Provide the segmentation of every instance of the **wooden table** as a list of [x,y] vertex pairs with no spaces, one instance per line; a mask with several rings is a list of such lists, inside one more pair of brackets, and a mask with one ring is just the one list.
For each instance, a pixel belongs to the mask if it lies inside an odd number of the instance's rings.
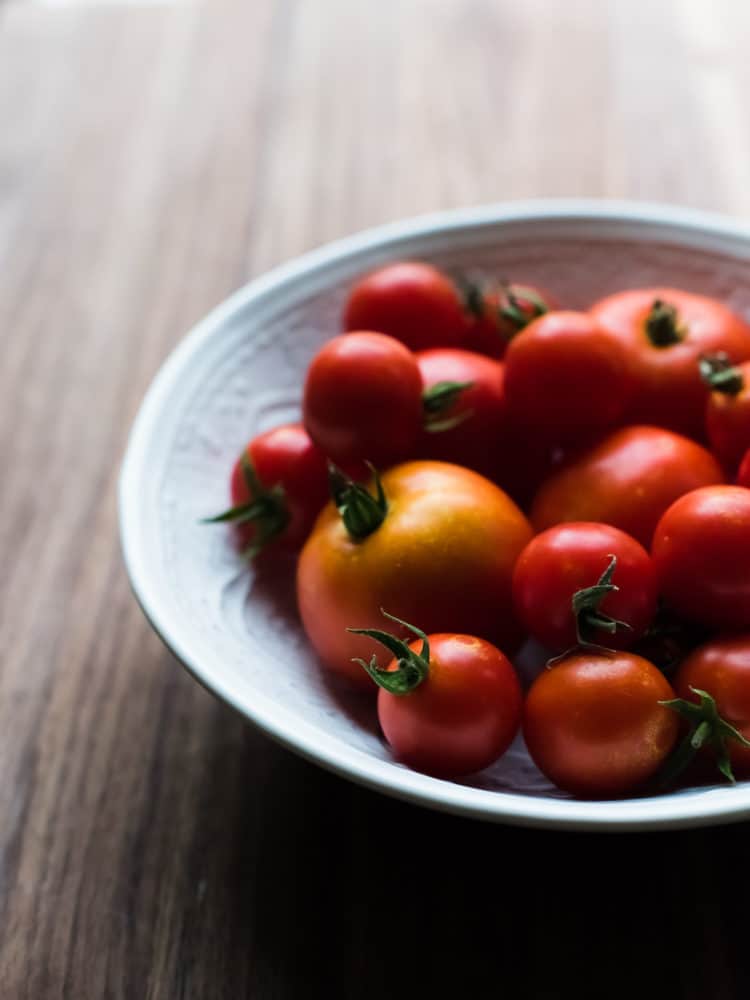
[[157,365],[194,321],[246,279],[305,249],[371,224],[431,209],[537,195],[597,195],[663,199],[750,216],[749,5],[731,0],[630,0],[400,0],[228,0],[100,6],[7,1],[0,4],[0,449],[3,475],[0,490],[0,996],[5,1000],[387,998],[399,995],[491,997],[634,996],[747,997],[747,826],[648,836],[578,836],[505,829],[433,814],[368,793],[314,768],[274,745],[196,685],[154,637],[129,593],[116,538],[115,483],[129,425]]

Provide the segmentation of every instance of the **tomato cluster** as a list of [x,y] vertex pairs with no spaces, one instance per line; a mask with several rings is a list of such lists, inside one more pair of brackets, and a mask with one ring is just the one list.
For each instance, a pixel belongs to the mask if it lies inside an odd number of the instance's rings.
[[[231,472],[231,508],[211,520],[233,523],[243,550],[261,566],[283,547],[298,551],[296,582],[300,619],[323,668],[376,698],[381,729],[397,760],[427,774],[451,778],[482,770],[503,755],[520,731],[537,767],[558,787],[574,795],[599,798],[666,788],[684,772],[698,781],[710,756],[730,780],[750,772],[750,327],[720,302],[691,292],[661,287],[620,291],[582,310],[565,309],[537,286],[453,277],[426,263],[398,261],[363,277],[349,292],[342,327],[311,360],[303,388],[302,423],[272,429],[250,441]],[[525,694],[514,663],[526,639],[536,673]]]

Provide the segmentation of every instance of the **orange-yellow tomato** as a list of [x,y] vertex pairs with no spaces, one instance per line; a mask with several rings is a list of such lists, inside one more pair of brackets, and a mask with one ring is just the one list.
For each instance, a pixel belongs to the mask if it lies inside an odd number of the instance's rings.
[[298,562],[297,591],[299,608],[307,636],[326,667],[376,692],[375,685],[352,657],[370,658],[379,647],[373,640],[346,632],[347,627],[382,629],[381,608],[406,621],[418,622],[425,632],[458,632],[486,639],[506,651],[515,647],[522,638],[512,612],[512,575],[517,558],[533,533],[523,513],[503,491],[476,472],[448,463],[417,461],[394,467],[382,477],[389,510],[380,526],[360,542],[350,537],[336,507],[331,502],[321,514]]

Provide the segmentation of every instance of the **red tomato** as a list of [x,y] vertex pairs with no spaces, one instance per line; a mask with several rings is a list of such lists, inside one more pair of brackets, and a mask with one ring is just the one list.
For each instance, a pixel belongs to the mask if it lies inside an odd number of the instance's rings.
[[494,284],[483,291],[480,287],[467,283],[466,302],[472,317],[469,328],[466,343],[468,349],[496,359],[502,359],[511,340],[533,320],[557,307],[552,298],[535,286],[514,283],[508,284]]
[[231,478],[231,509],[209,520],[236,524],[240,541],[250,555],[256,555],[272,542],[290,548],[299,547],[304,541],[328,497],[326,458],[313,442],[300,424],[291,424],[278,427],[258,435],[248,445],[234,466]]
[[336,489],[338,508],[333,502],[324,509],[300,556],[297,572],[297,592],[301,617],[310,642],[326,667],[365,685],[369,683],[362,670],[351,662],[352,657],[372,654],[373,642],[345,631],[353,623],[376,629],[381,621],[381,608],[387,608],[405,620],[422,622],[428,632],[448,631],[479,636],[503,648],[515,648],[521,635],[512,613],[511,579],[515,561],[531,536],[531,529],[523,514],[503,491],[483,477],[461,466],[424,461],[402,464],[385,473],[382,480],[384,496],[380,504],[362,488],[344,485]]
[[750,361],[734,367],[724,355],[712,355],[701,360],[700,365],[704,379],[711,389],[706,410],[706,428],[711,447],[727,469],[734,472],[750,446]]
[[750,359],[750,327],[718,300],[670,288],[659,287],[619,292],[600,301],[589,310],[597,322],[618,336],[631,353],[638,387],[626,415],[631,422],[655,424],[698,438],[704,436],[704,416],[707,391],[700,378],[697,361],[702,354],[725,351],[734,362]]
[[[746,738],[750,740],[750,634],[713,639],[692,652],[681,665],[673,683],[677,696],[691,702],[700,703],[700,697],[695,693],[695,689],[706,692],[714,698],[719,716]],[[732,768],[737,776],[750,776],[750,748],[725,733],[715,731],[717,727],[714,721],[711,736],[720,736],[728,754]],[[705,745],[705,750],[716,752],[709,739]]]
[[749,448],[741,462],[737,477],[737,484],[745,487],[750,488],[750,450]]
[[670,506],[658,523],[654,534],[652,551],[661,593],[666,603],[681,615],[712,627],[738,629],[750,627],[750,490],[737,486],[724,485],[697,489],[683,496]]
[[598,326],[587,314],[567,311],[549,313],[535,320],[513,339],[506,354],[506,375],[505,390],[511,416],[523,427],[545,433],[556,443],[571,442],[611,426],[622,416],[632,388],[627,351],[616,336]]
[[383,643],[395,656],[385,669],[378,668],[376,658],[369,662],[359,661],[380,687],[378,694],[378,716],[384,735],[398,758],[413,769],[444,778],[458,777],[480,771],[494,762],[507,750],[520,726],[522,695],[519,681],[508,659],[492,644],[476,637],[451,633],[426,635],[396,619],[399,623],[421,637],[408,643],[380,630],[351,630]]
[[[416,355],[425,390],[424,397],[427,421],[418,450],[420,457],[461,464],[490,478],[520,501],[527,499],[541,480],[549,464],[548,450],[540,444],[518,434],[517,428],[510,421],[504,390],[504,368],[502,364],[474,352],[452,349],[433,349]],[[435,420],[437,429],[445,422],[456,421],[455,425],[445,429],[430,430],[430,422]],[[465,386],[460,391],[450,392],[450,385]],[[441,395],[440,386],[447,386],[447,391]]]
[[[527,631],[553,652],[560,653],[582,642],[613,648],[626,648],[643,636],[655,617],[657,596],[655,574],[649,554],[637,541],[618,529],[604,524],[580,522],[559,525],[539,534],[527,545],[516,564],[513,580],[513,591],[516,614]],[[610,580],[601,581],[614,557],[616,561]]]
[[365,276],[353,288],[346,303],[343,320],[344,330],[375,330],[394,337],[413,350],[442,346],[462,346],[466,336],[468,321],[460,296],[453,282],[435,267],[425,263],[407,261],[387,265]]
[[652,663],[632,653],[599,654],[587,652],[572,655],[539,675],[528,692],[524,710],[523,731],[529,753],[541,771],[558,787],[580,797],[603,798],[623,795],[639,789],[663,764],[675,744],[679,728],[678,716],[659,702],[675,697],[670,684]]
[[336,337],[326,343],[312,360],[305,381],[303,407],[304,424],[310,436],[325,454],[339,464],[366,459],[378,466],[386,466],[409,455],[419,439],[422,427],[422,384],[418,366],[413,354],[394,338],[375,332],[358,332]]
[[617,430],[594,447],[573,459],[550,477],[537,494],[532,505],[531,518],[537,532],[559,523],[570,521],[593,521],[612,524],[649,547],[657,522],[668,506],[681,495],[699,487],[722,482],[723,476],[719,464],[709,452],[691,440],[659,428],[635,426]]

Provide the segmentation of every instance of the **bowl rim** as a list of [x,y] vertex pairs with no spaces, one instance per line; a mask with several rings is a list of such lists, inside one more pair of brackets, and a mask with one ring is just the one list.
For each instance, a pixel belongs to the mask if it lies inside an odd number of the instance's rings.
[[184,637],[180,617],[150,571],[150,554],[141,537],[141,489],[149,470],[146,461],[149,443],[157,429],[160,415],[173,390],[199,350],[235,314],[291,282],[320,273],[331,266],[376,250],[397,250],[400,243],[427,236],[496,227],[504,223],[605,222],[672,228],[678,234],[737,240],[750,257],[750,227],[725,215],[661,203],[598,199],[561,198],[505,202],[426,214],[371,228],[327,244],[284,263],[240,288],[209,312],[180,341],[162,363],[147,390],[131,428],[117,486],[121,548],[132,591],[155,632],[198,682],[282,745],[337,774],[391,796],[434,809],[506,824],[595,831],[649,830],[708,825],[750,818],[750,787],[704,789],[656,797],[594,802],[489,790],[428,777],[388,761],[380,760],[295,719],[270,698],[245,701],[194,651]]

